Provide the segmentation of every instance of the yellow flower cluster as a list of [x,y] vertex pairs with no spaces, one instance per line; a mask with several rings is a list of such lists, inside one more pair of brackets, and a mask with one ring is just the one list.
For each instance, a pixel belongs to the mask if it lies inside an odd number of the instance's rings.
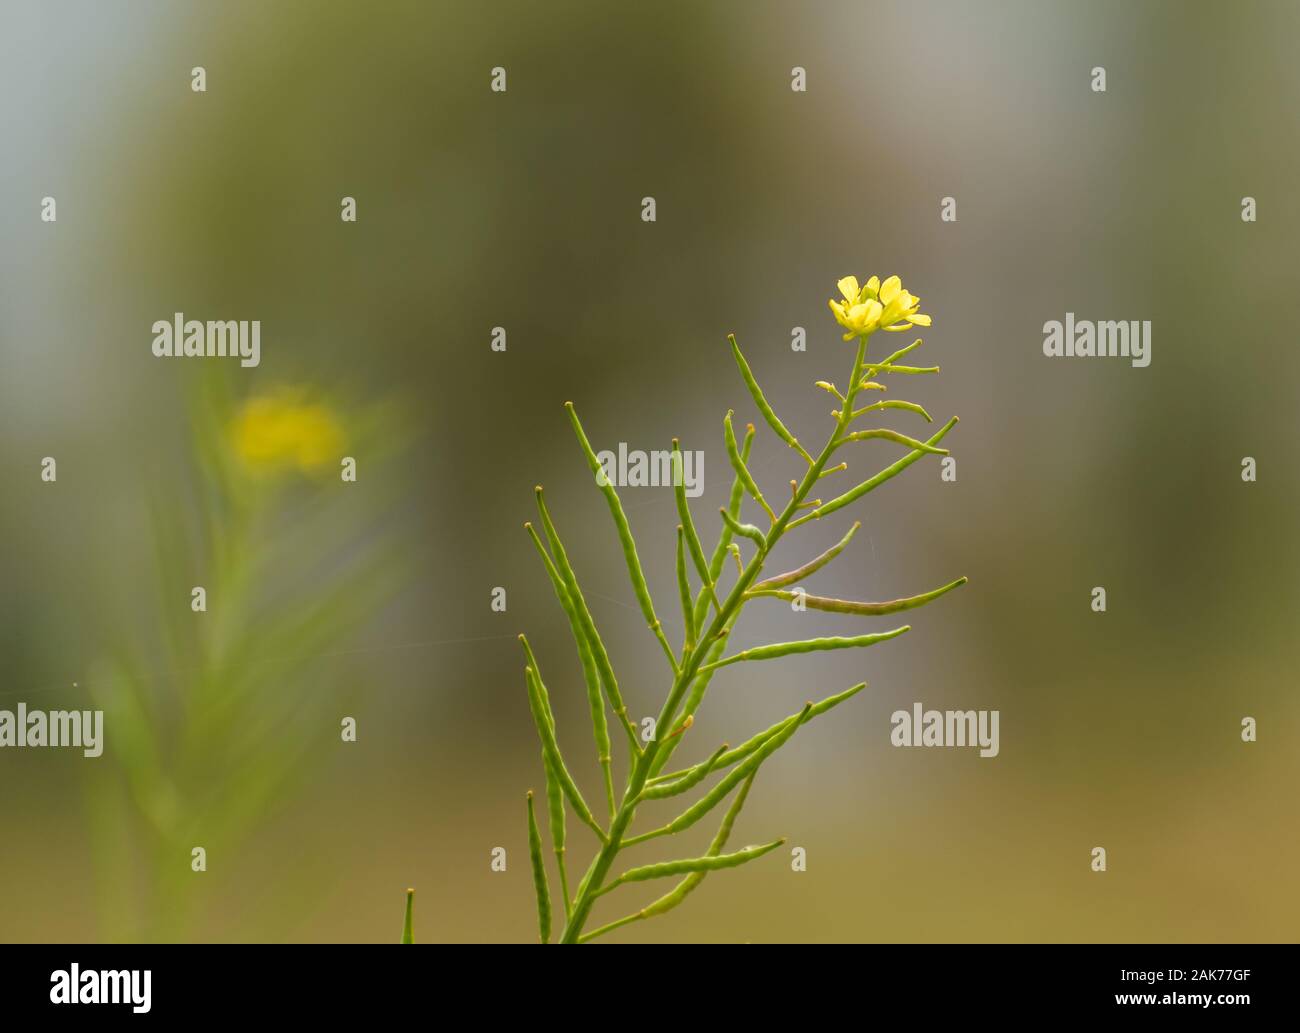
[[856,277],[847,275],[837,283],[843,300],[830,299],[829,305],[837,320],[848,332],[844,334],[844,341],[868,335],[879,329],[898,331],[910,329],[914,325],[926,327],[931,325],[930,316],[918,313],[919,299],[904,290],[899,276],[891,276],[882,283],[875,275],[860,287]]
[[262,471],[276,471],[294,467],[305,473],[310,473],[340,459],[344,436],[333,411],[323,404],[307,402],[300,391],[286,389],[275,394],[251,399],[245,403],[234,422],[233,439],[236,452],[248,467]]

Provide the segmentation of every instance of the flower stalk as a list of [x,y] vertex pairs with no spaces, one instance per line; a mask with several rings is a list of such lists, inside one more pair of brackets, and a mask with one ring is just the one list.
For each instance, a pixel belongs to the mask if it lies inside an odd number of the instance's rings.
[[[639,609],[670,663],[670,686],[653,727],[660,732],[643,745],[637,741],[608,656],[539,489],[536,496],[546,542],[527,526],[570,625],[584,673],[610,813],[607,826],[596,821],[560,756],[548,695],[534,653],[524,637],[526,693],[542,745],[553,837],[566,915],[557,942],[583,943],[634,922],[671,910],[710,872],[755,861],[780,846],[784,839],[722,853],[759,768],[806,723],[864,689],[865,682],[806,707],[732,749],[723,744],[698,764],[664,775],[664,767],[688,730],[716,672],[733,664],[835,649],[864,648],[903,635],[911,627],[845,637],[817,638],[758,646],[725,655],[729,634],[747,602],[763,597],[802,601],[809,609],[872,617],[920,607],[967,583],[962,577],[932,591],[879,604],[827,598],[787,589],[830,563],[848,546],[860,524],[854,523],[839,543],[796,569],[759,580],[768,556],[787,532],[848,506],[926,455],[948,455],[938,444],[957,422],[955,416],[925,442],[885,427],[851,431],[855,419],[900,408],[932,421],[921,405],[891,399],[856,409],[853,403],[863,391],[885,391],[880,375],[935,372],[939,369],[898,365],[920,340],[873,364],[867,361],[868,340],[877,330],[898,331],[931,324],[896,276],[863,284],[848,276],[837,284],[843,297],[829,306],[857,350],[844,393],[827,381],[817,382],[841,403],[826,441],[815,457],[806,450],[772,408],[733,334],[727,338],[741,376],[763,420],[806,464],[779,513],[773,509],[747,466],[755,431],[752,423],[738,442],[729,410],[723,421],[724,441],[735,477],[716,546],[707,562],[682,484],[680,442],[673,440],[677,526],[675,574],[684,627],[681,651],[674,653],[656,613],[632,534],[616,489],[604,473],[571,401],[566,407],[575,435],[611,513]],[[698,822],[739,788],[707,853],[701,856],[636,866],[611,874],[623,851],[647,840],[673,836]],[[847,463],[827,464],[841,446],[872,439],[909,449],[902,458],[828,503],[809,496],[823,476],[847,469]],[[623,886],[679,874],[686,876],[673,891],[638,911],[590,931],[585,930],[595,902]],[[565,803],[598,839],[598,850],[570,899],[563,862]],[[644,833],[630,833],[641,802],[685,794],[720,772],[720,779],[672,822]],[[529,794],[529,838],[543,943],[550,939],[551,909],[538,828]],[[605,718],[607,706],[624,727],[629,741],[628,778],[620,799],[614,795]],[[740,518],[746,495],[763,511],[768,527],[764,530]],[[737,576],[724,596],[720,582],[728,552],[736,558]],[[752,543],[747,561],[736,537]],[[692,598],[691,572],[699,582]]]

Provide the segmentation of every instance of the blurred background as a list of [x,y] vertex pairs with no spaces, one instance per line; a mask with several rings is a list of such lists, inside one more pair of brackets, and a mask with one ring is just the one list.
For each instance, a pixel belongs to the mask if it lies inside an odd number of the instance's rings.
[[[522,527],[542,482],[636,716],[656,713],[667,687],[663,659],[636,609],[613,528],[561,408],[573,399],[596,448],[663,449],[674,435],[706,455],[696,521],[710,544],[730,481],[720,424],[726,409],[758,419],[724,342],[733,330],[776,408],[805,442],[824,441],[831,403],[812,381],[845,380],[852,357],[825,307],[838,276],[899,273],[935,320],[915,358],[944,372],[888,384],[941,419],[957,413],[955,484],[924,460],[858,505],[784,540],[770,569],[799,565],[862,519],[863,532],[808,590],[870,600],[917,593],[967,574],[969,586],[912,615],[913,633],[879,647],[725,668],[677,757],[694,761],[862,678],[870,688],[803,731],[762,770],[733,840],[787,838],[808,852],[803,874],[782,853],[709,879],[682,908],[611,935],[610,941],[1293,941],[1300,916],[1296,671],[1296,382],[1296,260],[1300,11],[1292,4],[1034,2],[535,4],[3,2],[0,44],[0,708],[104,708],[107,751],[96,761],[69,750],[0,750],[0,939],[9,940],[396,941],[406,886],[417,887],[416,936],[425,942],[535,939],[522,795],[543,782],[514,636],[526,629],[548,678],[562,743],[589,799],[600,798],[581,677],[563,616]],[[198,319],[261,319],[262,365],[152,357],[150,324],[177,311]],[[918,700],[928,707],[1001,710],[1001,753],[891,748],[889,714]],[[1153,321],[1153,364],[1043,357],[1043,322],[1079,318]],[[622,491],[659,612],[677,639],[671,490]],[[894,627],[758,600],[735,631],[739,644]],[[751,466],[772,497],[799,469],[791,453],[761,426]],[[841,491],[896,458],[895,446],[862,444]],[[607,921],[651,899],[658,887],[606,897],[595,917]],[[570,821],[572,869],[585,867],[592,838]],[[337,454],[357,457],[357,483],[339,481]],[[192,586],[208,588],[208,613],[190,612]],[[339,741],[343,716],[357,718],[358,742]],[[1242,456],[1258,460],[1258,483],[1241,482]],[[1089,870],[1092,847],[1108,849],[1108,872]],[[1107,588],[1108,613],[1090,611],[1092,587]],[[208,871],[190,872],[193,845],[207,848]],[[42,197],[57,198],[57,223],[39,220]],[[1258,719],[1259,742],[1241,743],[1245,715]],[[507,93],[488,89],[493,66],[507,69]],[[339,220],[342,197],[357,199],[356,224]],[[1242,223],[1242,197],[1257,198],[1258,222]],[[507,847],[507,872],[488,869],[495,846]],[[58,482],[40,480],[44,456],[57,458]],[[711,820],[681,838],[707,845]]]

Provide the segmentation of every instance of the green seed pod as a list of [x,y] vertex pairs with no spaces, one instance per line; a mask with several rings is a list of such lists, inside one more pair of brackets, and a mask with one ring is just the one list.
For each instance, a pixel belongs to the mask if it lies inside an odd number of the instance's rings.
[[585,635],[611,708],[620,720],[628,739],[633,756],[640,752],[640,746],[630,722],[609,657],[591,614],[545,503],[542,490],[539,485],[535,490],[537,507],[559,573],[566,588],[576,616]]
[[[702,546],[692,519],[685,491],[683,468],[679,441],[673,438],[673,450],[672,454],[674,491],[677,509],[693,563],[702,582],[703,589],[720,612],[721,608],[714,586],[716,575],[711,575],[708,563],[705,559]],[[695,620],[695,624],[699,625],[699,620]]]
[[745,462],[740,455],[731,421],[733,410],[728,410],[724,420],[724,437],[729,459],[736,475],[741,481],[745,489],[768,515],[772,523],[776,522],[776,515],[767,502],[754,479],[748,470]]
[[709,759],[687,770],[680,779],[655,786],[649,786],[641,792],[641,798],[645,800],[670,797],[685,792],[704,779],[714,768],[718,761],[728,751],[728,745],[722,744]]
[[694,618],[694,612],[686,566],[684,541],[685,535],[683,525],[677,525],[676,569],[684,626],[684,636],[683,655],[689,654],[694,648],[696,633]]
[[948,450],[935,447],[916,439],[885,428],[874,428],[848,434],[839,440],[836,445],[836,449],[848,443],[876,439],[886,440],[896,443],[930,454],[949,455]]
[[413,905],[414,889],[407,889],[406,894],[405,914],[401,942],[403,944],[414,944],[413,927]]
[[788,655],[819,651],[867,647],[899,636],[910,630],[910,626],[903,626],[886,632],[848,637],[829,637],[793,642],[779,643],[747,649],[709,665],[714,670],[737,662],[773,659]]
[[759,410],[775,433],[792,448],[798,451],[810,465],[814,463],[813,459],[784,425],[778,417],[766,399],[739,347],[733,334],[729,334],[728,339],[739,370]]
[[676,658],[665,636],[660,622],[655,614],[653,603],[643,573],[632,534],[616,490],[604,473],[578,418],[572,402],[565,402],[571,423],[597,483],[605,497],[619,536],[630,578],[641,609],[648,626],[657,637],[675,672],[677,668]]
[[549,942],[551,931],[551,906],[547,878],[543,861],[541,842],[533,805],[533,792],[529,789],[527,797],[528,840],[530,857],[537,900],[540,942],[544,944]]
[[[547,570],[555,595],[565,613],[579,656],[585,682],[599,764],[602,771],[611,816],[616,809],[612,779],[612,764],[611,745],[605,711],[605,702],[601,691],[599,674],[587,636],[583,629],[566,586],[532,525],[524,525]],[[556,846],[557,857],[562,857],[563,841]],[[564,880],[563,869],[560,877]]]
[[543,750],[543,765],[546,777],[548,812],[548,823],[559,877],[563,903],[567,920],[570,909],[570,898],[568,884],[566,857],[566,846],[567,824],[563,791],[559,777]]
[[874,603],[851,601],[820,597],[779,590],[751,590],[746,595],[755,596],[771,596],[789,601],[798,598],[807,608],[821,611],[873,616],[885,615],[916,608],[926,604],[954,589],[967,583],[968,579],[963,577],[930,592],[911,597],[896,599],[888,602]]
[[933,422],[932,416],[921,406],[911,402],[891,399],[874,403],[856,411],[852,415],[853,419],[872,411],[891,408],[907,410],[921,415],[928,422]]
[[578,817],[594,831],[603,844],[609,838],[592,815],[581,794],[564,764],[555,737],[555,733],[548,720],[542,693],[545,691],[532,667],[525,667],[525,675],[529,701],[542,744],[553,770],[558,778],[566,796]]
[[756,583],[746,594],[751,596],[759,594],[762,590],[779,588],[795,583],[809,576],[829,563],[847,546],[860,526],[860,522],[855,521],[849,530],[839,542],[802,566],[786,573],[768,578]]
[[888,374],[892,373],[905,374],[935,374],[940,372],[940,367],[918,367],[904,366],[888,363],[864,364],[863,369],[873,373],[883,372]]
[[760,846],[750,846],[729,854],[712,855],[646,865],[630,869],[602,889],[603,893],[623,883],[643,881],[686,873],[704,873],[737,866],[758,858],[784,844],[786,840],[782,838]]

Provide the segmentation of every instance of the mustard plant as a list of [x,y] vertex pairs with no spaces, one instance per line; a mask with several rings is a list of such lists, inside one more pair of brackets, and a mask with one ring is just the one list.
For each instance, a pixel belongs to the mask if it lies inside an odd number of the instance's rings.
[[[611,661],[540,488],[535,489],[541,533],[530,523],[525,525],[570,627],[584,679],[608,817],[598,818],[581,793],[560,751],[546,682],[528,639],[522,635],[525,691],[541,745],[550,841],[558,878],[559,905],[553,912],[547,869],[531,791],[527,795],[528,838],[542,942],[550,942],[554,913],[561,943],[580,943],[674,909],[712,871],[748,864],[780,846],[783,838],[726,852],[731,831],[761,765],[810,721],[864,689],[865,681],[803,708],[732,748],[724,743],[690,766],[665,773],[669,760],[691,726],[716,671],[727,666],[803,653],[871,646],[907,633],[907,625],[880,632],[775,643],[724,654],[729,636],[747,603],[760,598],[799,599],[807,609],[872,617],[918,608],[967,582],[964,577],[922,594],[880,603],[813,596],[791,588],[834,560],[848,546],[859,526],[855,521],[836,545],[791,571],[760,578],[772,550],[787,533],[844,509],[927,455],[947,455],[940,443],[958,421],[955,416],[924,441],[887,428],[851,429],[863,417],[895,408],[934,422],[922,405],[893,398],[854,408],[862,395],[886,391],[881,376],[933,374],[940,369],[900,363],[923,342],[919,339],[876,362],[868,362],[868,341],[877,331],[898,332],[931,324],[896,276],[885,280],[844,277],[830,308],[857,351],[844,390],[825,380],[815,384],[838,401],[828,439],[815,456],[806,449],[773,410],[733,335],[727,338],[738,369],[764,422],[799,458],[801,473],[778,512],[747,467],[755,432],[751,423],[738,441],[730,410],[723,419],[724,442],[734,477],[716,545],[707,557],[685,494],[679,441],[673,440],[674,483],[678,516],[675,569],[684,633],[681,649],[673,650],[657,613],[619,496],[592,447],[572,403],[565,403],[572,427],[613,519],[638,606],[667,660],[669,687],[648,742],[638,740]],[[735,793],[706,852],[678,860],[627,866],[622,852],[638,844],[686,831]],[[814,496],[823,478],[847,470],[847,462],[830,463],[844,447],[873,439],[907,448],[903,457],[828,502]],[[627,885],[681,876],[671,891],[598,928],[586,929],[595,901]],[[646,802],[684,795],[717,774],[720,778],[671,822],[634,834],[631,829],[639,806]],[[566,815],[571,810],[598,841],[595,856],[571,893],[567,864]],[[619,793],[615,791],[609,716],[628,750],[627,778]],[[742,502],[747,495],[759,509],[766,528],[742,520]],[[729,555],[736,561],[735,579],[724,593],[721,584]],[[748,560],[737,538],[749,542]]]

